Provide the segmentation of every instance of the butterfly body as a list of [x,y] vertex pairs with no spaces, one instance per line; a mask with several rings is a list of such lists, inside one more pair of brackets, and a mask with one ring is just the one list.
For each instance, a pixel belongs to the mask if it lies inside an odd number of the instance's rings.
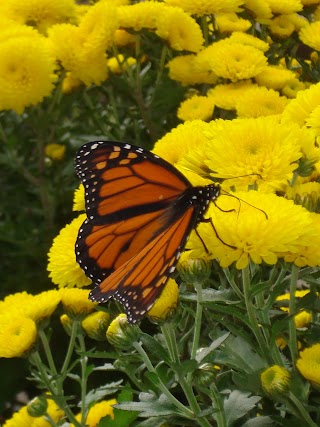
[[203,220],[210,201],[214,201],[220,194],[220,186],[213,184],[201,187],[194,187],[176,168],[152,153],[139,147],[119,142],[100,141],[86,144],[79,150],[76,159],[76,170],[85,188],[85,192],[87,219],[80,228],[75,248],[77,261],[87,274],[97,285],[91,292],[89,298],[94,301],[105,302],[113,297],[124,305],[130,323],[135,323],[149,310],[160,295],[166,282],[174,270],[177,262],[192,229]]

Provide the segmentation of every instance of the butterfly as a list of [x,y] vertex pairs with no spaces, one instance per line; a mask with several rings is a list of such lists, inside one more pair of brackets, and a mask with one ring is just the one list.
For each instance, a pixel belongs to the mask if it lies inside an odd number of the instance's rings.
[[76,171],[85,188],[85,201],[87,218],[80,228],[75,246],[76,260],[85,273],[97,285],[89,294],[90,300],[103,303],[113,297],[123,305],[130,324],[134,324],[144,316],[160,295],[168,279],[172,274],[189,235],[204,218],[210,202],[214,202],[220,194],[220,186],[214,183],[204,186],[193,186],[184,175],[168,162],[151,152],[140,147],[125,143],[108,141],[93,141],[82,146],[76,156]]

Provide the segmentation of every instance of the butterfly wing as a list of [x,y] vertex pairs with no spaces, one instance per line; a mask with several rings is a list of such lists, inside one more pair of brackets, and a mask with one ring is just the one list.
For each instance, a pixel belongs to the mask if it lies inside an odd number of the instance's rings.
[[106,141],[88,143],[81,147],[76,158],[76,170],[84,185],[86,205],[87,219],[80,228],[76,244],[76,257],[79,264],[93,281],[99,283],[106,277],[141,251],[158,235],[164,231],[168,223],[169,208],[186,189],[191,187],[189,181],[171,165],[157,156],[141,148],[127,144]]
[[[195,206],[192,206],[183,213],[176,221],[169,225],[138,253],[124,263],[114,272],[108,277],[102,281],[100,285],[91,291],[90,296],[91,301],[105,302],[112,297],[122,303],[126,311],[129,323],[135,323],[151,308],[155,301],[160,295],[169,277],[173,272],[181,252],[185,246],[186,240],[193,227],[197,217],[197,210]],[[173,217],[167,212],[161,214],[167,218]]]

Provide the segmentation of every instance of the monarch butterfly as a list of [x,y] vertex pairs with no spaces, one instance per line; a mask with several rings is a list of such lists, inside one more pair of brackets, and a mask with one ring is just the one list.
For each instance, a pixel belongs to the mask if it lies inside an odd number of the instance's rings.
[[125,143],[106,141],[95,141],[82,146],[76,155],[76,171],[84,186],[87,218],[80,228],[75,247],[77,261],[88,277],[98,285],[89,294],[90,300],[104,303],[112,297],[123,304],[129,323],[133,324],[142,318],[160,295],[168,279],[173,272],[180,255],[192,230],[202,221],[211,201],[215,201],[220,194],[220,186],[216,184],[195,187],[173,166],[158,156],[142,148]]

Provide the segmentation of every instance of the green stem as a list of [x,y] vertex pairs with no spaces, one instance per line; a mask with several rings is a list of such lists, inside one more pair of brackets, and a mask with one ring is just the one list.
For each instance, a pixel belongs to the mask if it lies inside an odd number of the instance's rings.
[[232,289],[241,301],[244,299],[244,295],[243,294],[233,279],[231,274],[229,268],[224,268],[223,271],[228,282]]
[[166,322],[162,325],[161,326],[161,330],[164,336],[169,353],[172,361],[177,364],[180,364],[179,352],[177,346],[176,339],[174,331],[170,322]]
[[46,356],[49,366],[52,375],[53,374],[55,376],[57,375],[57,371],[52,354],[50,346],[48,341],[47,336],[44,331],[40,326],[38,329],[39,336],[41,340]]
[[[184,406],[178,399],[176,399],[161,380],[162,379],[158,378],[158,384],[159,388],[163,394],[167,397],[170,402],[178,408],[181,413],[181,414],[190,419],[194,419],[194,415],[192,411]],[[155,373],[157,375],[156,371],[151,362],[148,356],[142,347],[140,343],[136,342],[132,344],[134,345],[134,347],[138,353],[139,353],[143,360],[149,372]]]
[[84,339],[82,335],[79,336],[80,352],[82,353],[80,362],[81,364],[81,403],[82,401],[81,410],[81,422],[84,426],[86,424],[85,423],[87,415],[87,406],[86,402],[87,386],[87,377],[86,373],[87,367],[87,356],[84,356],[86,349]]
[[308,413],[304,407],[299,399],[291,392],[289,394],[289,398],[293,404],[297,409],[302,419],[306,422],[307,426],[314,427],[318,427],[318,425],[313,421]]
[[193,339],[191,351],[191,359],[195,359],[197,351],[199,347],[200,334],[201,330],[202,315],[203,309],[202,304],[203,300],[202,291],[202,284],[197,281],[195,282],[194,283],[194,287],[196,291],[197,296],[197,300],[196,313],[194,327]]
[[78,320],[73,320],[72,324],[71,335],[69,343],[68,348],[63,365],[61,369],[61,373],[64,377],[66,374],[66,372],[71,359],[71,358],[75,345],[76,338],[77,336],[80,323]]
[[294,264],[292,264],[291,276],[290,281],[290,288],[289,311],[289,342],[288,344],[290,349],[292,360],[294,370],[295,368],[295,363],[298,355],[297,338],[295,321],[296,305],[296,300],[295,296],[297,287],[297,283],[299,274],[299,268]]
[[269,348],[262,333],[256,316],[255,309],[254,305],[252,303],[252,299],[250,289],[250,273],[249,266],[242,270],[243,289],[246,307],[248,315],[250,322],[251,328],[255,336],[261,350],[265,356],[269,363],[273,363],[270,353]]
[[221,395],[214,384],[213,383],[210,387],[211,396],[217,410],[217,412],[215,412],[215,418],[217,422],[217,427],[226,427],[228,426],[227,421],[225,415],[223,400]]

